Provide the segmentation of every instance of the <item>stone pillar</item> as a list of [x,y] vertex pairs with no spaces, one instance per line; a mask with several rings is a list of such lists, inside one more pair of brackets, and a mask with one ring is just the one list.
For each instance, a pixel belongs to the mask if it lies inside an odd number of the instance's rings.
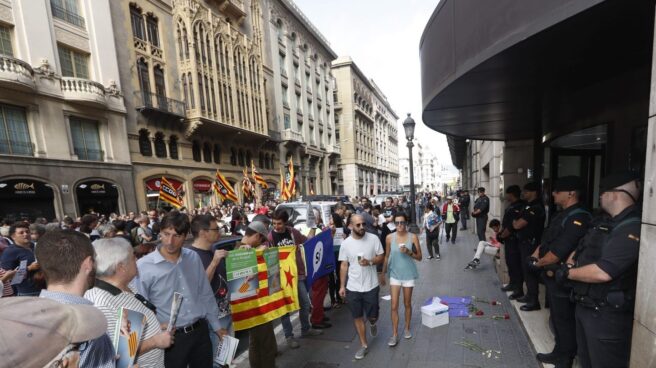
[[643,199],[643,212],[639,263],[638,272],[638,279],[634,317],[631,357],[630,366],[636,368],[651,367],[656,358],[656,350],[652,347],[656,346],[656,296],[651,292],[656,286],[656,275],[653,271],[653,261],[656,257],[656,214],[656,154],[656,62],[656,48],[655,46],[652,61],[652,71],[651,90],[645,171]]

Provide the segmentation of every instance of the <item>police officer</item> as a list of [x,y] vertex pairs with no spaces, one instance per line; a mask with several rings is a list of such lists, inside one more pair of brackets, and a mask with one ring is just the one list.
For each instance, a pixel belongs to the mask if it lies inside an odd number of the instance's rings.
[[510,291],[513,293],[508,297],[512,300],[524,296],[523,287],[524,280],[522,270],[522,264],[518,240],[516,232],[512,225],[513,221],[518,218],[525,204],[520,198],[521,194],[520,186],[512,185],[507,188],[505,192],[505,197],[509,204],[504,213],[502,221],[502,228],[497,237],[504,244],[505,258],[509,276],[509,283],[501,288],[504,291]]
[[544,207],[539,200],[538,193],[538,185],[533,182],[524,185],[522,193],[523,200],[527,202],[520,214],[519,218],[513,221],[513,228],[517,231],[523,274],[526,285],[527,292],[525,296],[517,299],[518,302],[526,304],[519,308],[523,311],[532,311],[541,309],[538,297],[538,274],[533,269],[529,268],[529,259],[533,254],[541,238],[544,227],[545,213]]
[[468,190],[463,190],[458,204],[461,210],[461,218],[462,226],[459,230],[467,230],[467,221],[469,218],[469,214],[470,196],[468,192]]
[[538,361],[545,363],[553,364],[558,368],[570,368],[577,351],[576,336],[575,305],[570,299],[570,288],[556,283],[554,279],[554,272],[560,268],[561,263],[565,263],[571,253],[576,249],[580,240],[586,233],[591,221],[591,214],[581,205],[580,200],[583,187],[580,177],[572,176],[565,176],[556,181],[553,190],[554,203],[562,210],[556,214],[543,234],[540,245],[535,251],[530,259],[531,263],[530,267],[542,271],[541,275],[546,287],[547,296],[550,307],[552,324],[554,329],[555,345],[552,352],[547,354],[541,353],[537,354]]
[[475,200],[474,205],[474,209],[471,215],[476,218],[476,228],[477,234],[479,241],[485,241],[486,239],[485,234],[487,223],[489,208],[489,197],[486,196],[485,192],[485,188],[481,187],[477,189],[479,197]]
[[600,205],[609,217],[595,218],[595,224],[588,232],[573,255],[568,259],[568,264],[561,267],[556,274],[556,282],[572,280],[573,298],[576,303],[576,331],[579,361],[583,368],[624,367],[629,366],[630,345],[632,330],[640,239],[641,214],[637,205],[640,189],[637,176],[630,172],[622,172],[608,175],[600,183]]

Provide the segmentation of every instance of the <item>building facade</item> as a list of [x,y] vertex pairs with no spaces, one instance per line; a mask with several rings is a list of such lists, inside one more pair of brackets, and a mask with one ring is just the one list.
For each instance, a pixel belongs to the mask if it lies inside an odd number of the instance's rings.
[[259,1],[228,0],[223,2],[195,0],[180,0],[166,1],[144,0],[139,2],[111,1],[111,12],[116,34],[115,44],[119,59],[127,113],[127,134],[135,181],[136,202],[139,209],[156,207],[160,180],[164,176],[177,188],[186,206],[193,207],[217,204],[217,198],[212,194],[211,187],[216,169],[220,169],[241,196],[236,184],[240,182],[243,169],[254,163],[274,191],[277,183],[278,157],[276,147],[269,139],[263,59],[262,9]]
[[126,114],[117,58],[113,45],[114,33],[109,13],[110,0],[46,1],[18,1],[0,0],[0,162],[3,168],[0,176],[0,217],[31,218],[43,216],[49,219],[66,215],[74,217],[93,211],[106,214],[132,210],[135,197],[129,150],[126,140]]
[[343,193],[339,186],[338,164],[340,156],[339,138],[336,133],[333,97],[334,83],[330,68],[331,61],[338,57],[327,41],[291,0],[268,0],[264,18],[265,30],[265,64],[271,67],[264,70],[269,82],[266,87],[269,106],[270,130],[272,139],[278,143],[279,156],[284,166],[292,157],[295,167],[298,194],[339,194]]
[[397,123],[398,117],[391,107],[384,94],[372,80],[367,78],[350,57],[341,57],[332,62],[332,71],[336,81],[335,105],[336,115],[335,120],[342,152],[340,166],[343,176],[344,194],[355,196],[369,196],[398,190],[399,180],[398,138]]

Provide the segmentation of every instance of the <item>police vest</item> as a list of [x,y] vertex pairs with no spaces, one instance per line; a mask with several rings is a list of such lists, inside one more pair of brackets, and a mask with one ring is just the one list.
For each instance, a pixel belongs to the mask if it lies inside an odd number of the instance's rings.
[[[636,265],[616,279],[603,283],[586,283],[576,281],[572,282],[574,296],[577,301],[589,300],[598,305],[603,305],[607,303],[609,293],[617,291],[623,292],[625,299],[632,300],[635,296],[635,283],[637,275],[637,265]],[[633,216],[625,219],[614,226],[604,222],[593,227],[588,234],[584,237],[576,251],[577,256],[576,263],[576,267],[580,267],[591,264],[596,263],[601,257],[602,252],[608,241],[612,232],[617,230],[622,227],[634,223],[641,223],[641,218]]]
[[[589,218],[591,215],[588,211],[584,209],[579,207],[569,212],[563,211],[558,214],[553,220],[549,227],[545,231],[542,237],[540,250],[539,253],[540,258],[544,257],[548,253],[550,245],[562,234],[565,229],[565,225],[570,218],[574,215],[579,214],[586,214]],[[565,261],[566,260],[561,260],[561,263]]]

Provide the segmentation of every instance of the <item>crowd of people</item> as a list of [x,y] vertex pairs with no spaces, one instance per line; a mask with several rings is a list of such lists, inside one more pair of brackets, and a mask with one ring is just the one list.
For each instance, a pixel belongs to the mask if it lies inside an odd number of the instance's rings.
[[[459,229],[467,230],[467,220],[473,216],[478,242],[474,255],[466,270],[476,270],[484,254],[503,255],[511,282],[501,288],[527,312],[541,309],[538,284],[545,283],[555,334],[554,351],[536,356],[539,361],[569,368],[576,354],[584,367],[622,366],[628,359],[639,237],[639,187],[635,177],[621,173],[602,180],[600,200],[604,215],[594,216],[582,206],[583,185],[578,177],[561,177],[553,187],[554,202],[561,210],[545,225],[545,212],[536,183],[509,186],[505,192],[508,205],[502,219],[488,220],[491,202],[481,187],[471,209],[469,193],[465,189],[443,199],[435,193],[420,193],[416,200],[416,214],[405,197],[388,197],[378,206],[366,198],[353,198],[352,207],[338,201],[327,220],[315,209],[316,225],[302,232],[291,225],[288,211],[277,209],[275,202],[207,208],[104,215],[88,214],[76,219],[5,219],[0,230],[0,276],[3,306],[44,305],[40,308],[25,307],[31,314],[24,316],[44,324],[38,328],[57,330],[59,341],[50,348],[22,358],[33,367],[55,361],[59,366],[116,367],[117,354],[109,337],[117,329],[117,309],[125,308],[144,314],[144,325],[136,361],[139,367],[210,367],[222,336],[234,335],[225,262],[230,250],[214,247],[225,235],[238,235],[240,247],[258,249],[301,244],[325,229],[344,236],[340,246],[335,246],[335,272],[315,280],[311,287],[305,287],[306,268],[299,245],[296,253],[300,332],[296,334],[289,314],[280,317],[287,348],[298,349],[302,344],[298,337],[317,336],[333,325],[324,311],[348,306],[361,345],[354,357],[362,360],[368,352],[367,326],[372,337],[378,333],[380,286],[390,284],[392,333],[388,341],[389,348],[399,345],[399,303],[403,295],[404,317],[403,338],[412,339],[412,292],[419,274],[415,263],[423,259],[440,260],[440,242],[455,243]],[[250,366],[255,367],[274,367],[278,348],[271,321],[248,330]],[[174,326],[168,326],[174,290],[181,293],[184,301]],[[69,326],[73,320],[93,315],[105,327],[103,335],[94,322],[79,330]],[[417,224],[425,234],[428,256],[424,258],[418,235],[409,230]],[[28,328],[9,313],[0,316],[21,329]],[[603,339],[613,337],[612,349]],[[327,294],[332,304],[323,306]],[[0,334],[10,333],[3,327]]]

